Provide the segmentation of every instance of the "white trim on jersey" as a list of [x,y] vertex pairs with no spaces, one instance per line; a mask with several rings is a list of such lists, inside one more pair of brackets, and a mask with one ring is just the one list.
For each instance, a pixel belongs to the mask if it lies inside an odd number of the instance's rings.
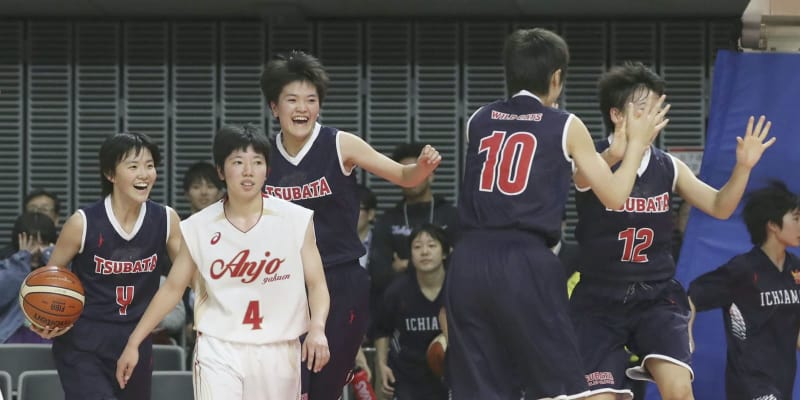
[[679,170],[676,158],[672,155],[668,153],[666,153],[670,158],[672,162],[674,171],[674,174],[672,186],[672,192],[675,192],[679,173]]
[[83,220],[83,225],[81,237],[81,243],[80,247],[78,251],[79,254],[82,254],[84,249],[87,232],[88,225],[88,220],[84,212],[84,211],[79,209],[77,212],[80,214]]
[[133,228],[130,233],[129,233],[124,230],[114,214],[111,202],[111,197],[109,194],[104,200],[104,208],[108,219],[114,229],[121,238],[127,241],[129,241],[134,238],[141,228],[145,217],[147,207],[145,201],[141,204],[138,216]]
[[276,145],[280,154],[290,163],[295,166],[296,166],[302,161],[304,157],[310,150],[319,134],[321,127],[319,123],[316,122],[309,138],[303,146],[298,152],[296,156],[289,155],[282,143],[283,132],[279,132],[276,137]]
[[165,243],[168,243],[169,241],[171,229],[171,225],[170,210],[172,210],[171,206],[164,205],[166,216],[167,225],[166,226],[166,232]]
[[568,130],[570,125],[574,120],[576,118],[575,115],[570,113],[562,131],[562,152],[566,161],[570,163],[573,174],[576,168],[574,161],[569,154],[567,146],[567,142]]
[[342,154],[340,138],[341,138],[340,132],[343,132],[337,129],[335,140],[336,149],[338,162],[343,175],[350,176],[353,171],[356,167],[355,165],[348,171],[345,166]]

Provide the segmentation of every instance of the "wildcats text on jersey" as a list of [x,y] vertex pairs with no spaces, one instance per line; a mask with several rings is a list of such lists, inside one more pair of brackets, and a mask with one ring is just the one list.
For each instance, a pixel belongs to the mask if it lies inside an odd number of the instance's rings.
[[508,113],[492,110],[491,115],[491,119],[496,120],[508,120],[531,121],[541,121],[543,113],[523,114],[514,114]]
[[232,278],[241,278],[241,282],[246,283],[250,283],[256,280],[262,273],[266,275],[262,281],[262,285],[270,282],[289,279],[291,274],[278,275],[277,273],[285,259],[272,257],[269,251],[264,253],[265,258],[253,261],[249,261],[250,250],[242,250],[233,257],[232,261],[227,261],[220,259],[215,259],[211,264],[209,272],[211,278],[217,280],[228,274]]
[[294,201],[322,197],[327,196],[332,194],[331,188],[324,176],[312,182],[306,183],[301,186],[281,187],[265,185],[265,193],[274,197],[289,201]]
[[158,257],[157,253],[140,260],[132,261],[118,261],[106,259],[96,255],[94,256],[95,268],[95,273],[104,275],[119,274],[130,274],[151,272],[155,270],[157,266]]
[[664,213],[670,211],[670,196],[669,192],[665,192],[658,195],[645,198],[633,197],[629,197],[620,209],[613,210],[606,207],[606,211],[638,213]]

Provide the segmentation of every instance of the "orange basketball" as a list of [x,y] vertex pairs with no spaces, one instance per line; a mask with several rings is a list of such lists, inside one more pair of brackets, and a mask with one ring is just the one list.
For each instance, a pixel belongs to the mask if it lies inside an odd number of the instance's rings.
[[79,317],[83,309],[85,297],[83,287],[77,276],[68,269],[56,266],[46,266],[34,270],[27,276],[20,289],[19,299],[22,310],[27,319],[35,326],[42,329],[46,327],[55,328],[64,328],[73,324]]
[[445,355],[447,348],[447,340],[443,333],[435,337],[428,346],[427,353],[427,358],[428,364],[433,373],[438,377],[442,377],[444,373],[445,359]]

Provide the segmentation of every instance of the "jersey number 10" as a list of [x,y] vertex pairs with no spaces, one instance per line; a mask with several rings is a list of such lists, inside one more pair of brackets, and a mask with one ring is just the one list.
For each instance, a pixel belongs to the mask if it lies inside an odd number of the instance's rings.
[[505,195],[518,195],[526,189],[532,168],[532,164],[537,146],[537,138],[530,132],[516,132],[506,137],[506,131],[493,131],[492,135],[482,138],[479,145],[479,153],[488,152],[482,168],[479,185],[479,190],[485,192],[493,192],[496,188]]

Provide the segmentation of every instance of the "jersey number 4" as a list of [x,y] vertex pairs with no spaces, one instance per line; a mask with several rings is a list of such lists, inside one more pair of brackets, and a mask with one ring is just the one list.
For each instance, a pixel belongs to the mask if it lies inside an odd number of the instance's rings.
[[[652,245],[653,241],[654,231],[649,228],[642,228],[638,229],[634,228],[628,228],[618,233],[618,240],[624,240],[624,247],[621,261],[625,262],[644,263],[649,262],[647,255],[643,252]],[[636,242],[641,240],[641,242],[636,243]]]
[[244,324],[252,324],[252,330],[260,330],[263,319],[260,313],[259,301],[250,301],[247,307],[244,318],[242,322]]
[[481,139],[479,146],[479,153],[488,152],[482,168],[479,185],[479,190],[485,192],[492,192],[496,188],[505,195],[517,195],[523,192],[527,186],[537,145],[536,137],[532,133],[526,132],[516,132],[506,137],[506,131],[494,131],[491,135]]

